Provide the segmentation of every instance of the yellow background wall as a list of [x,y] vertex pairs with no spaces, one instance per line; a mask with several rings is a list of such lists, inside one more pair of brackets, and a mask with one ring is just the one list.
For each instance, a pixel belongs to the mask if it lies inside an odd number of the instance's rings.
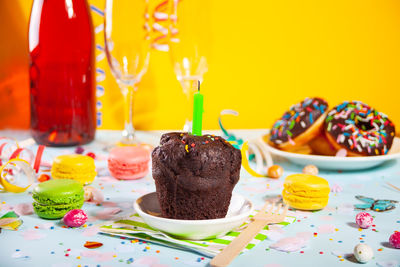
[[[210,47],[213,53],[208,73],[205,77],[202,89],[205,96],[204,128],[217,128],[217,118],[220,110],[230,108],[240,112],[239,118],[228,118],[227,123],[229,128],[266,128],[292,104],[307,96],[320,96],[326,98],[332,106],[344,100],[361,100],[386,113],[400,126],[400,2],[396,0],[380,1],[367,0],[351,1],[344,0],[328,1],[311,0],[295,1],[280,1],[260,0],[248,2],[217,0],[211,10],[214,25],[210,34]],[[185,98],[172,70],[168,53],[153,50],[151,56],[150,67],[137,92],[134,121],[138,129],[179,129],[183,125],[184,115],[181,111],[181,105]],[[12,98],[27,101],[28,82],[22,69],[27,68],[24,51],[29,11],[32,0],[0,1],[0,16],[3,20],[0,27],[2,41],[0,52],[0,70],[8,70],[8,74],[0,74],[0,100],[7,92],[22,91]],[[106,89],[101,97],[102,128],[122,129],[122,106],[121,95],[104,59],[100,55],[99,68],[106,70],[105,79],[99,83]],[[5,109],[0,106],[0,127],[27,127],[28,113],[25,105],[14,113],[5,115]],[[16,82],[10,78],[15,72],[10,70],[19,70],[23,78]],[[90,0],[93,5],[103,8],[104,0]],[[102,22],[101,16],[92,14],[96,25]],[[99,33],[95,36],[101,45],[103,34]],[[4,89],[4,80],[8,80],[8,90]],[[19,123],[11,123],[11,118],[15,118]],[[11,26],[16,33],[10,31]]]

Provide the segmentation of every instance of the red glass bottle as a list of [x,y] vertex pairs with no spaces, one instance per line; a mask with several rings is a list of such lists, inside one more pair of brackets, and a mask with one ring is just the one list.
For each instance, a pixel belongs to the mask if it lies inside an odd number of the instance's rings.
[[95,98],[94,31],[89,7],[86,0],[34,0],[31,13],[29,29],[31,120],[31,129],[33,137],[38,143],[50,146],[69,146],[87,143],[94,139],[96,125]]

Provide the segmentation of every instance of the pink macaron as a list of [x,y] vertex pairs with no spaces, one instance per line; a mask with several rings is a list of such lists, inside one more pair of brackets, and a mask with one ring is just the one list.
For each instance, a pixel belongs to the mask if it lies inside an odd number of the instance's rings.
[[112,176],[118,179],[126,180],[130,180],[142,178],[148,173],[150,156],[150,151],[142,146],[124,146],[122,147],[116,147],[111,150],[108,160],[108,167],[110,172]]

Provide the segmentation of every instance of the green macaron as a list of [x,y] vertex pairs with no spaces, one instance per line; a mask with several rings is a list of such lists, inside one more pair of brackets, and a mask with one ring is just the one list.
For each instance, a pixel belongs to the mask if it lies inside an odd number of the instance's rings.
[[83,186],[78,182],[74,180],[66,179],[60,179],[58,180],[50,180],[39,184],[34,188],[33,193],[33,198],[34,200],[33,205],[34,209],[38,216],[47,219],[57,219],[61,218],[69,211],[73,209],[77,209],[81,208],[84,202],[84,193]]

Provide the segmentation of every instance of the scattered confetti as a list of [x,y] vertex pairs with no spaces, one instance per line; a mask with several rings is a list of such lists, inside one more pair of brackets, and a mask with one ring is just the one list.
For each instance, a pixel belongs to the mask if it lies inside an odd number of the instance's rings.
[[98,248],[104,245],[103,244],[103,243],[92,241],[86,241],[85,245],[84,243],[84,247],[85,247],[89,249],[93,249]]
[[302,233],[298,233],[295,237],[288,237],[281,239],[277,242],[269,246],[272,248],[281,251],[288,252],[292,252],[297,251],[306,246],[307,245],[309,240],[312,235],[312,233],[306,232]]
[[42,183],[43,182],[50,180],[50,176],[46,174],[41,174],[38,178],[38,182]]
[[93,226],[89,227],[85,228],[85,229],[82,234],[84,236],[92,236],[96,235],[99,231],[99,226]]
[[323,234],[334,233],[336,228],[335,227],[334,225],[330,224],[324,224],[319,226],[318,227],[318,233]]
[[95,250],[85,250],[79,253],[81,257],[86,257],[93,258],[94,261],[102,262],[103,261],[109,261],[113,259],[115,254],[112,252],[107,252]]
[[13,210],[19,215],[23,216],[33,214],[33,212],[34,212],[32,203],[20,203],[15,206]]
[[376,266],[383,267],[398,267],[400,264],[397,260],[391,260],[389,261],[380,261],[376,263],[378,265]]
[[40,231],[35,229],[29,229],[25,231],[21,233],[21,234],[25,240],[37,240],[42,239],[46,237],[46,234],[44,234]]
[[106,208],[98,212],[97,211],[96,217],[97,219],[102,220],[108,220],[112,218],[118,213],[122,211],[120,208],[115,207],[113,208]]
[[19,259],[28,259],[30,258],[29,254],[23,252],[18,249],[11,255],[12,258]]
[[158,258],[156,257],[149,256],[145,257],[142,257],[138,259],[134,259],[134,262],[129,266],[138,267],[150,266],[153,267],[168,267],[168,265],[161,264]]
[[78,146],[77,148],[76,146],[75,153],[78,154],[83,154],[84,150],[84,148],[80,146]]
[[90,158],[96,159],[96,155],[92,152],[89,152],[85,155],[90,157],[92,157]]
[[331,192],[336,193],[340,193],[344,190],[343,189],[340,185],[335,183],[335,184],[331,186]]

